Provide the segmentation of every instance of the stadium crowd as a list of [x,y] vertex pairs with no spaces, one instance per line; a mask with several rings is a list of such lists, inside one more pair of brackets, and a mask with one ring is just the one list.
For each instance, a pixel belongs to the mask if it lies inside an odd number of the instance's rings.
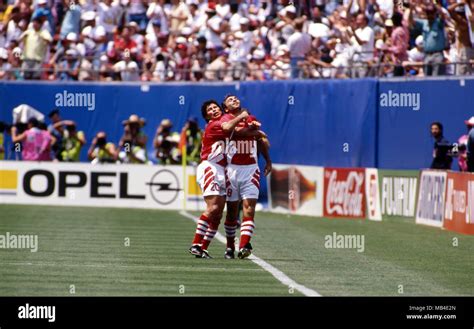
[[184,0],[81,0],[77,3],[72,0],[0,0],[0,79],[22,80],[27,79],[59,80],[142,81],[194,81],[271,80],[275,79],[423,75],[452,75],[471,74],[474,55],[473,2],[469,0],[441,0],[440,4],[421,0],[288,0]]

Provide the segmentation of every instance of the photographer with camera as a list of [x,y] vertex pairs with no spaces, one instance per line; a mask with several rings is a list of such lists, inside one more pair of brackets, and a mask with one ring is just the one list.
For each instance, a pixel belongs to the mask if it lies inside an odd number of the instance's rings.
[[431,125],[431,133],[435,141],[433,152],[433,159],[430,169],[451,169],[452,161],[452,153],[453,145],[449,141],[444,138],[443,131],[443,125],[439,122],[433,122]]
[[8,126],[7,124],[1,121],[0,122],[0,160],[4,160],[5,158],[5,133],[7,132]]
[[77,131],[76,125],[74,121],[68,120],[65,120],[57,122],[53,125],[53,128],[59,131],[62,131],[62,145],[59,160],[69,162],[79,162],[80,153],[82,146],[86,144],[85,135],[83,131]]
[[88,157],[92,164],[100,163],[115,163],[117,159],[117,154],[115,145],[111,142],[107,142],[107,137],[105,132],[101,131],[96,134],[96,136],[93,140],[91,145],[88,151]]
[[160,164],[179,164],[178,153],[179,155],[178,145],[180,138],[179,134],[175,132],[171,132],[171,129],[173,126],[172,122],[168,119],[164,119],[161,123],[156,132],[154,140],[154,146],[156,150],[156,157]]
[[128,163],[139,164],[148,163],[148,156],[146,150],[147,135],[141,129],[145,124],[145,118],[140,118],[135,114],[131,114],[128,120],[124,120],[122,123],[124,127],[124,132],[119,142],[118,149],[119,147],[118,158],[121,163]]
[[202,137],[202,132],[199,127],[198,122],[196,117],[190,117],[182,129],[180,136],[179,146],[178,148],[182,157],[182,151],[185,146],[186,148],[186,152],[187,164],[197,165],[200,161],[200,157]]

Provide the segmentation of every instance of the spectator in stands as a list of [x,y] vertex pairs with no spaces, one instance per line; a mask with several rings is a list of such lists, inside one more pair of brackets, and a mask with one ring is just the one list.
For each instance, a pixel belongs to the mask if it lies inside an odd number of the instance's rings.
[[389,51],[392,53],[396,63],[394,70],[394,76],[403,76],[405,72],[402,63],[408,59],[407,51],[409,46],[409,31],[403,23],[403,18],[402,14],[398,12],[394,12],[391,19],[394,27],[391,33],[389,41]]
[[291,35],[287,40],[290,53],[292,71],[291,76],[293,78],[298,78],[300,74],[300,71],[298,66],[299,62],[304,61],[306,56],[311,50],[311,36],[307,33],[303,32],[303,26],[305,21],[302,17],[294,21],[294,31]]
[[114,64],[113,68],[119,75],[121,81],[139,81],[140,77],[139,68],[137,62],[133,61],[129,52],[125,51],[122,55],[122,60]]
[[232,32],[231,36],[232,38],[232,46],[230,52],[229,58],[230,66],[232,73],[231,73],[234,80],[242,80],[246,77],[248,69],[248,58],[254,45],[254,40],[253,34],[249,29],[249,24],[250,22],[248,18],[242,17],[239,21],[240,27],[238,31]]
[[179,163],[178,155],[179,155],[178,145],[180,138],[179,134],[171,131],[173,126],[172,122],[168,119],[164,119],[159,126],[156,131],[154,139],[154,146],[156,150],[156,158],[160,164],[175,164]]
[[11,66],[8,62],[8,51],[4,48],[0,48],[0,80],[8,80],[10,75],[10,70]]
[[35,118],[30,118],[28,121],[28,129],[21,134],[17,134],[17,130],[16,126],[12,127],[12,139],[13,143],[22,142],[22,156],[23,160],[30,161],[50,161],[51,146],[54,142],[53,138],[47,130],[42,130],[39,128],[40,122]]
[[62,143],[60,157],[59,161],[72,162],[79,162],[80,152],[82,148],[86,143],[85,135],[83,131],[77,131],[76,122],[69,120],[63,120],[53,124],[53,126],[57,131],[62,126]]
[[80,34],[81,10],[82,10],[81,5],[77,1],[71,0],[64,0],[64,6],[67,10],[62,21],[60,31],[60,39],[64,39],[64,38],[71,33],[75,33],[76,35]]
[[472,117],[465,123],[469,125],[470,129],[468,134],[467,143],[467,151],[466,155],[467,165],[467,170],[470,172],[474,172],[474,117]]
[[41,79],[41,70],[49,45],[52,41],[52,35],[46,30],[41,30],[42,23],[40,18],[35,18],[32,23],[32,27],[27,30],[21,35],[20,40],[22,40],[24,44],[23,59],[23,64],[22,68],[24,71],[24,79]]
[[65,53],[65,58],[57,64],[55,69],[58,80],[67,81],[77,81],[79,73],[80,65],[80,61],[78,58],[78,54],[77,50],[73,49],[68,49]]
[[422,31],[423,35],[425,56],[424,61],[425,66],[424,71],[425,75],[429,76],[434,75],[432,76],[444,75],[445,71],[444,63],[445,59],[443,53],[446,46],[445,15],[440,6],[438,5],[429,4],[424,6],[424,11],[427,19],[413,19],[412,12],[412,8],[409,9],[409,25],[416,28],[418,30]]
[[133,22],[137,23],[140,29],[140,30],[144,30],[147,26],[148,20],[146,13],[147,7],[147,0],[130,0],[130,6],[127,10],[128,17],[127,20],[129,22]]
[[350,26],[347,30],[351,38],[351,42],[357,54],[355,62],[359,65],[364,65],[357,70],[357,76],[363,77],[367,75],[368,71],[365,65],[369,64],[373,59],[374,46],[375,46],[374,32],[372,28],[368,24],[368,18],[363,14],[358,14],[355,23],[356,29],[354,32]]
[[[469,23],[466,16],[465,9],[467,5],[472,12],[474,9],[474,2],[463,0],[463,1],[451,4],[448,9],[451,16],[455,23],[457,33],[456,36],[455,46],[457,51],[457,61],[461,63],[456,65],[456,75],[464,75],[472,73],[472,64],[469,62],[474,59],[474,50],[471,38],[469,27]],[[474,20],[471,25],[474,23]]]
[[88,151],[88,157],[91,163],[114,163],[117,161],[118,155],[114,144],[110,142],[107,142],[107,137],[105,132],[101,131],[96,134]]
[[435,141],[433,152],[433,160],[430,168],[435,169],[451,169],[452,162],[452,158],[449,153],[451,145],[448,140],[445,139],[443,133],[443,125],[439,122],[433,122],[431,125],[431,134]]
[[181,131],[180,139],[178,148],[180,153],[182,153],[183,148],[186,148],[186,154],[187,164],[196,165],[200,162],[200,157],[202,137],[202,132],[199,127],[196,117],[190,117],[184,126]]

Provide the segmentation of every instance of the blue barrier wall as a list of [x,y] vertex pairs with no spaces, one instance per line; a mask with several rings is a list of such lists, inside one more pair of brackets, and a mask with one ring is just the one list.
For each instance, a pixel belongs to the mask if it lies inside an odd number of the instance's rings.
[[[435,121],[439,121],[444,125],[445,137],[451,142],[457,141],[461,135],[465,134],[467,130],[463,121],[474,115],[474,79],[454,79],[452,80],[388,81],[379,81],[379,101],[382,94],[397,93],[414,93],[419,95],[420,102],[418,110],[413,110],[413,107],[403,106],[382,106],[379,102],[378,119],[378,167],[389,169],[416,169],[430,167],[434,142],[430,134],[430,124]],[[453,170],[458,170],[457,159],[453,163]]]
[[[211,98],[221,101],[225,94],[232,93],[241,97],[243,106],[249,108],[263,123],[262,129],[267,132],[272,144],[271,154],[274,162],[313,165],[347,167],[374,167],[400,169],[415,169],[430,166],[433,142],[429,134],[429,122],[440,121],[445,125],[446,137],[453,141],[466,131],[463,121],[474,114],[474,80],[464,79],[446,80],[386,81],[365,80],[287,81],[230,83],[226,84],[148,84],[146,89],[140,84],[107,84],[93,83],[68,84],[53,82],[0,82],[0,120],[10,122],[12,109],[22,103],[29,104],[46,114],[55,107],[55,95],[66,91],[70,93],[95,93],[95,111],[88,111],[84,108],[60,108],[63,118],[75,120],[90,142],[97,131],[102,130],[107,132],[110,140],[117,143],[122,133],[121,121],[136,113],[148,119],[145,131],[149,138],[148,148],[150,157],[154,158],[152,140],[157,126],[164,117],[173,120],[175,130],[179,131],[189,116],[199,116],[202,128],[205,122],[200,118],[200,105],[205,100]],[[418,93],[420,97],[419,110],[401,106],[381,106],[380,95],[390,92],[395,93]],[[83,150],[81,158],[86,159],[87,145]]]

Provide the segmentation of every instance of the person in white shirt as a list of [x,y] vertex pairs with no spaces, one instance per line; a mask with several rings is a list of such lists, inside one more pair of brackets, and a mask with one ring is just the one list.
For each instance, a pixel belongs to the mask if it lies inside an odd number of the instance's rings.
[[230,16],[230,6],[228,2],[230,1],[226,0],[220,0],[217,2],[219,2],[216,6],[216,11],[218,16],[219,16],[223,19],[228,19]]
[[171,0],[172,5],[171,10],[168,16],[170,23],[170,33],[174,35],[178,35],[180,31],[185,25],[189,15],[189,11],[186,5],[183,1],[179,0]]
[[216,13],[214,3],[210,3],[206,9],[206,13],[208,16],[206,23],[203,27],[204,31],[204,36],[208,42],[210,42],[219,49],[223,47],[223,43],[221,38],[222,28],[222,20]]
[[156,0],[150,4],[147,10],[146,14],[149,21],[146,31],[148,33],[146,34],[153,33],[153,22],[160,22],[161,30],[162,32],[167,33],[168,33],[168,22],[166,14],[163,6],[164,0]]
[[[363,14],[359,14],[356,18],[356,24],[357,28],[354,32],[350,27],[347,31],[351,37],[351,42],[353,46],[355,51],[359,55],[355,57],[355,61],[362,63],[367,63],[373,60],[374,56],[374,47],[375,43],[374,36],[374,32],[372,28],[368,26],[368,18]],[[356,71],[357,75],[361,77],[366,76],[368,69],[365,67],[360,67]]]
[[233,35],[234,39],[232,45],[229,60],[231,64],[231,69],[234,80],[244,80],[246,76],[247,72],[248,58],[251,50],[254,46],[253,34],[249,30],[249,20],[246,18],[241,18],[239,22],[240,22],[240,31],[236,31]]
[[123,55],[123,60],[120,61],[116,63],[113,67],[114,71],[116,72],[120,72],[120,76],[122,81],[138,81],[140,80],[139,69],[138,64],[130,58],[130,54],[129,54],[125,52]]
[[408,60],[411,62],[423,62],[425,56],[423,48],[423,37],[424,36],[420,35],[415,39],[415,47],[411,49],[408,53]]
[[295,79],[299,77],[300,70],[298,66],[298,62],[304,60],[306,55],[311,49],[311,37],[309,34],[302,32],[303,27],[304,23],[304,19],[299,19],[295,20],[295,29],[294,33],[290,35],[287,42],[290,52],[291,63],[292,71],[291,77]]
[[98,24],[104,27],[107,34],[108,40],[111,40],[115,27],[119,24],[118,20],[122,11],[120,6],[117,1],[113,2],[112,0],[105,0],[98,3]]

